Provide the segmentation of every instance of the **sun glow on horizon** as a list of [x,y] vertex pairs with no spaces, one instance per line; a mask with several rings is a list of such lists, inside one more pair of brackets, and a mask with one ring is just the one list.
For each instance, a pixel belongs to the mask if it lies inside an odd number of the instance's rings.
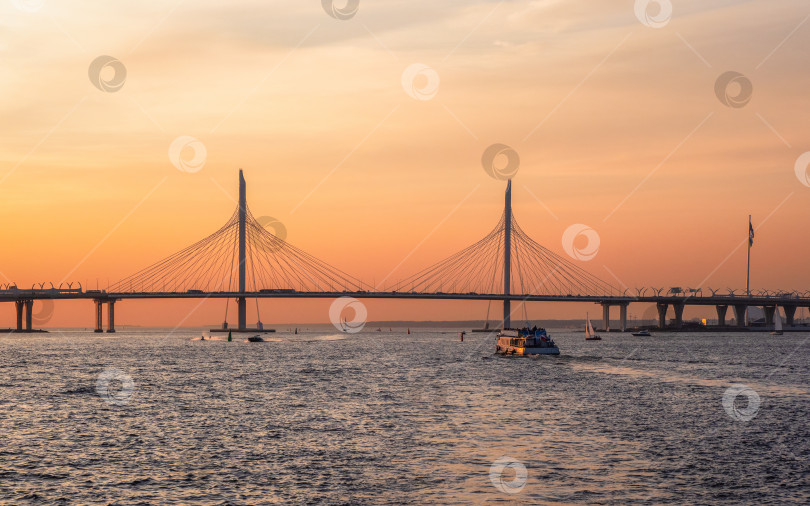
[[[25,10],[8,1],[0,7],[6,74],[0,99],[6,118],[0,155],[0,209],[6,241],[0,253],[0,283],[78,282],[101,289],[211,234],[228,221],[236,204],[238,168],[245,169],[251,213],[282,222],[288,242],[369,284],[394,283],[478,241],[495,226],[503,210],[504,181],[482,167],[482,154],[497,143],[520,155],[512,183],[515,218],[532,239],[620,289],[642,287],[740,288],[745,282],[747,217],[751,213],[758,233],[751,260],[752,288],[805,291],[810,281],[804,266],[809,239],[802,225],[810,210],[810,181],[802,170],[810,108],[805,50],[810,40],[805,3],[790,0],[764,10],[762,2],[679,2],[672,13],[640,15],[626,1],[576,2],[362,2],[357,13],[326,13],[319,2],[241,0],[227,4],[207,0],[173,8],[153,1],[80,7],[52,2]],[[371,320],[484,318],[485,303],[369,303]],[[261,302],[273,320],[326,321],[323,302]],[[179,321],[174,303],[136,305],[146,311],[128,309],[121,303],[120,323],[173,325]],[[566,250],[565,234],[576,224],[598,236],[598,247],[579,257]],[[50,325],[90,325],[91,310],[56,311]],[[540,316],[582,317],[582,306],[536,306]],[[225,308],[208,302],[187,323],[207,324]],[[578,233],[574,249],[593,247],[592,239]],[[6,310],[0,328],[13,320],[13,310]],[[499,154],[500,169],[511,159]]]

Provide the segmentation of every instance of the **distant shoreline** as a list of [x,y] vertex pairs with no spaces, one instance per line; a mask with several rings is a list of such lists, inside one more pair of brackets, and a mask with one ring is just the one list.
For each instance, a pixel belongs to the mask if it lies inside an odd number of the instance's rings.
[[[479,320],[457,320],[455,321],[368,321],[364,327],[365,331],[380,329],[420,329],[429,328],[466,330],[483,329],[486,322]],[[660,329],[650,324],[649,320],[628,320],[626,333],[637,330],[646,329],[655,332],[770,332],[771,326],[758,325],[747,327],[739,327],[728,325],[724,327],[700,325],[696,322],[686,322],[682,328],[667,327]],[[297,329],[325,330],[336,329],[331,323],[327,322],[314,323],[265,323],[265,327],[283,331]],[[578,330],[584,329],[584,322],[578,318],[568,320],[547,320],[532,322],[532,324],[540,324],[546,328]],[[136,330],[164,330],[173,326],[116,325],[117,331]],[[94,331],[93,327],[69,327],[59,326],[33,330],[29,333],[46,332],[51,329]],[[804,322],[789,328],[784,328],[784,332],[810,332],[810,323]],[[184,330],[206,330],[221,328],[221,324],[185,326],[177,328]],[[611,333],[622,333],[618,329],[619,322],[611,322]],[[499,322],[489,321],[490,329],[497,330]],[[14,329],[0,330],[0,333],[19,333]],[[519,326],[523,322],[515,321],[513,326]],[[607,332],[602,329],[596,329],[600,332]]]

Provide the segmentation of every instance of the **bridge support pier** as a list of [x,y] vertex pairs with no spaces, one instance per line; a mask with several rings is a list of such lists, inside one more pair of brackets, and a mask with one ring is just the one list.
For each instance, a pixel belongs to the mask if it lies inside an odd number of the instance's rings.
[[115,300],[108,300],[108,326],[107,333],[115,333],[114,314],[114,310]]
[[747,306],[743,304],[736,304],[733,306],[735,315],[736,322],[736,326],[741,327],[746,326],[745,315]]
[[16,317],[16,330],[19,332],[23,330],[23,317],[24,301],[18,300],[15,301]]
[[728,305],[717,305],[716,308],[718,319],[718,326],[722,327],[726,326],[725,318],[727,313]]
[[785,314],[786,326],[794,326],[794,321],[795,314],[797,307],[795,306],[783,306]]
[[763,306],[763,310],[765,315],[765,321],[766,325],[773,325],[775,320],[774,317],[776,306]]
[[685,304],[681,302],[682,303],[674,303],[673,305],[675,320],[674,324],[675,328],[679,329],[683,327],[683,315]]
[[660,302],[656,304],[658,312],[658,328],[662,329],[666,327],[666,315],[669,304]]
[[33,300],[26,300],[25,303],[26,316],[25,317],[25,331],[32,331],[32,324]]
[[627,329],[627,311],[629,303],[624,303],[620,305],[620,330],[624,333]]
[[106,302],[108,306],[108,323],[107,332],[112,333],[116,332],[115,327],[115,310],[114,306],[116,301],[115,299],[94,299],[95,315],[95,332],[100,333],[104,332],[103,323],[103,306]]
[[610,303],[602,303],[602,314],[603,312],[602,321],[602,328],[605,332],[609,331],[610,317]]
[[95,310],[95,333],[99,333],[103,332],[102,317],[102,308],[103,302],[99,299],[94,300]]

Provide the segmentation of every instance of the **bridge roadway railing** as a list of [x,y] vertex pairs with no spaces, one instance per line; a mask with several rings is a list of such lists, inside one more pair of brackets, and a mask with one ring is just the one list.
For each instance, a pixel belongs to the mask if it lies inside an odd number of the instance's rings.
[[189,291],[185,292],[118,292],[114,293],[100,292],[93,296],[102,298],[131,299],[166,298],[221,298],[236,297],[259,298],[325,298],[346,296],[361,299],[386,298],[391,299],[431,299],[536,301],[559,302],[584,302],[620,304],[637,302],[697,305],[730,305],[745,304],[753,306],[766,306],[786,304],[800,306],[810,306],[810,297],[792,296],[743,296],[739,295],[689,296],[587,295],[570,294],[562,295],[532,294],[514,294],[506,295],[494,293],[419,292],[357,291],[329,291],[311,292],[287,291],[233,292],[222,291],[217,292]]
[[506,296],[498,293],[416,292],[376,291],[315,291],[305,292],[293,290],[261,290],[257,292],[243,292],[223,291],[209,292],[194,290],[179,292],[108,292],[104,290],[62,289],[57,288],[43,289],[27,289],[12,288],[0,290],[0,300],[5,301],[35,299],[118,299],[197,298],[225,298],[236,297],[259,298],[323,298],[347,296],[357,298],[443,299],[466,300],[494,300],[568,302],[585,302],[619,304],[636,302],[696,305],[739,305],[762,306],[783,305],[810,306],[810,296],[803,296],[795,293],[764,295],[695,295],[691,294],[677,295],[591,295],[569,294],[562,295],[532,294],[511,294]]

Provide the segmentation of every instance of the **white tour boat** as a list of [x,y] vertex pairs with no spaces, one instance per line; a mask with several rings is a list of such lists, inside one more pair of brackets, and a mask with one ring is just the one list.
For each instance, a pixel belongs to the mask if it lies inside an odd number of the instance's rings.
[[496,353],[507,355],[560,355],[559,349],[551,338],[543,328],[536,328],[531,329],[527,327],[522,329],[503,329],[497,334]]

